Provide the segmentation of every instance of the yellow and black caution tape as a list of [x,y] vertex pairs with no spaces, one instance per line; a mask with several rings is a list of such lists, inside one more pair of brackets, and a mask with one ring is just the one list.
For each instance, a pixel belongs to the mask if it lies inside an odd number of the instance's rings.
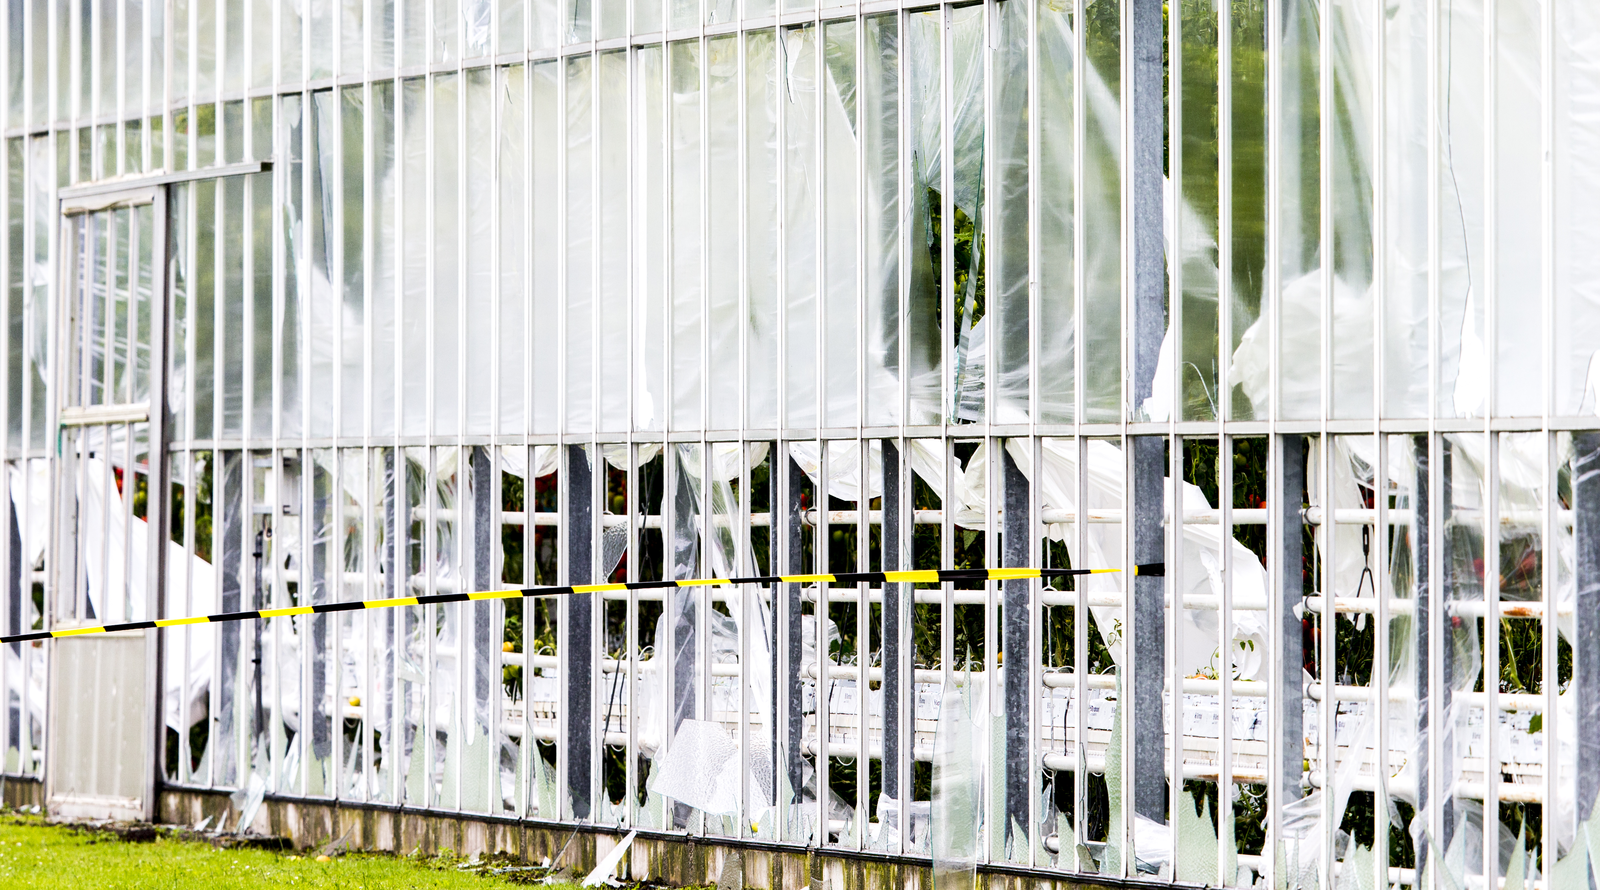
[[[849,584],[922,583],[1020,580],[1115,573],[1121,569],[994,568],[990,569],[924,570],[714,578],[556,586],[390,598],[376,600],[338,602],[96,626],[87,626],[0,636],[0,644],[65,637],[167,627],[241,621],[290,616],[499,599],[532,598],[615,591],[753,584]],[[1164,563],[1135,565],[1135,575],[1164,575]]]

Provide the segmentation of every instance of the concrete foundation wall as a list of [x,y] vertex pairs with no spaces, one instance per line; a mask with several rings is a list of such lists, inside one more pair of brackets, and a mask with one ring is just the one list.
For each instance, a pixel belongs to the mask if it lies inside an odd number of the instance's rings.
[[[531,864],[546,859],[570,869],[579,880],[627,834],[609,827],[574,826],[520,820],[466,817],[448,813],[267,798],[250,826],[257,832],[286,838],[298,849],[314,849],[340,840],[347,849],[430,855],[448,851],[461,856],[508,854]],[[717,884],[731,854],[741,856],[744,887],[768,890],[934,890],[930,863],[881,855],[826,851],[731,840],[712,842],[680,834],[640,832],[618,870],[618,877],[677,887]],[[213,824],[225,814],[231,827],[239,815],[226,794],[165,788],[158,796],[158,821],[189,826],[211,815]],[[1085,888],[1157,886],[1147,882],[1083,882],[1044,871],[980,869],[975,890],[1077,890]]]

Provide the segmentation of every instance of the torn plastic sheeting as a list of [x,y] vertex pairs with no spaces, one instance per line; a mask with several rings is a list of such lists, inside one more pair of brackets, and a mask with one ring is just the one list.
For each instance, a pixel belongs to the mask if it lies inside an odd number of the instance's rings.
[[239,818],[234,833],[242,835],[251,829],[257,813],[262,805],[267,788],[266,783],[258,773],[252,772],[244,787],[230,795],[230,802],[239,812]]
[[614,874],[618,865],[637,835],[637,830],[632,830],[621,841],[598,862],[596,866],[587,876],[582,883],[582,887],[593,887],[614,884]]
[[[862,501],[862,481],[860,449],[854,441],[828,441],[828,468],[827,493],[829,497],[849,502]],[[821,487],[821,453],[816,441],[790,443],[790,455],[814,486]],[[882,474],[868,470],[865,500],[882,496]],[[871,440],[869,444],[869,459],[874,467],[882,467],[882,444],[880,440]]]
[[[770,632],[771,618],[768,605],[759,596],[748,592],[743,596],[748,606],[737,615],[712,611],[708,617],[712,659],[718,663],[737,663],[741,657],[741,640],[748,627],[751,631],[749,653],[750,662],[743,674],[751,687],[749,723],[752,727],[773,725],[772,709]],[[669,734],[667,723],[668,713],[675,711],[671,691],[665,688],[668,621],[664,617],[656,623],[653,657],[640,663],[640,687],[637,738],[639,749],[644,756],[654,758]],[[802,616],[802,637],[806,646],[803,662],[814,663],[814,616]],[[839,637],[837,627],[829,620],[830,642],[836,642]],[[691,601],[686,597],[675,597],[674,602],[686,607]]]
[[941,890],[972,887],[980,850],[979,840],[983,826],[984,800],[984,765],[988,763],[989,714],[987,704],[988,681],[970,674],[945,684],[936,730],[932,772],[931,845],[935,884]]
[[[1223,547],[1231,548],[1234,597],[1266,599],[1267,575],[1258,557],[1220,526],[1183,524],[1183,566],[1188,588],[1179,595],[1209,594],[1220,597],[1223,591],[1222,565]],[[1077,513],[1081,501],[1073,496],[1079,475],[1077,443],[1073,440],[1044,440],[1041,444],[1042,472],[1036,474],[1028,442],[1011,439],[1005,447],[1021,473],[1040,494],[1042,508]],[[1261,611],[1235,610],[1229,639],[1229,662],[1237,679],[1262,680],[1267,669],[1270,637]],[[1184,609],[1185,628],[1178,666],[1185,676],[1203,669],[1222,670],[1216,656],[1221,638],[1221,611]],[[1108,441],[1089,442],[1087,473],[1091,504],[1122,504],[1126,464],[1121,451]],[[1087,529],[1088,553],[1079,553],[1077,534],[1067,534],[1067,524],[1053,524],[1047,530],[1050,538],[1065,542],[1075,565],[1114,565],[1118,560],[1121,532],[1118,526],[1094,524]],[[957,486],[970,503],[962,508],[976,519],[986,511],[980,498],[987,446],[978,446]],[[1186,482],[1180,484],[1186,513],[1213,509],[1200,488]],[[1079,579],[1092,592],[1121,590],[1116,576],[1106,575]],[[1094,607],[1097,622],[1104,635],[1120,612],[1117,608]],[[1120,637],[1105,640],[1114,660],[1121,664],[1122,650]],[[1163,485],[1165,499],[1171,500],[1170,485]]]
[[[557,471],[560,465],[560,448],[554,445],[532,445],[533,455],[532,478],[541,478]],[[500,447],[499,451],[502,470],[514,476],[524,479],[529,478],[529,461],[526,447]]]
[[[108,615],[107,591],[126,591],[130,621],[148,615],[147,581],[148,524],[135,515],[129,525],[125,500],[107,490],[107,464],[99,458],[83,458],[86,489],[80,521],[92,528],[107,528],[107,535],[87,535],[83,540],[89,604],[95,615]],[[168,727],[182,731],[182,703],[187,696],[191,726],[206,718],[213,658],[213,633],[188,632],[188,670],[183,664],[184,646],[164,646],[164,719]],[[192,614],[210,614],[217,609],[217,580],[211,564],[197,555],[191,556],[181,544],[168,542],[168,567],[189,565],[187,611]],[[94,581],[101,578],[107,578],[104,591]]]
[[[678,727],[665,754],[658,757],[647,787],[651,791],[714,815],[737,815],[739,811],[739,746],[720,723],[686,718]],[[770,805],[770,800],[762,800],[760,806]]]

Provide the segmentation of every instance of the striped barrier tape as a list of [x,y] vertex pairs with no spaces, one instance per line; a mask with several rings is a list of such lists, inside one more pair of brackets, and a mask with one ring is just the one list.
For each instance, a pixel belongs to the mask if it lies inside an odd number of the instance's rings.
[[[599,592],[750,584],[883,583],[921,583],[1019,580],[1116,573],[1121,569],[1074,569],[1000,568],[992,569],[924,570],[762,576],[554,586],[327,603],[105,625],[77,627],[0,636],[0,644],[95,634],[190,625],[242,621],[289,616],[499,599],[534,598]],[[1164,575],[1164,563],[1135,565],[1134,574],[1150,576]]]

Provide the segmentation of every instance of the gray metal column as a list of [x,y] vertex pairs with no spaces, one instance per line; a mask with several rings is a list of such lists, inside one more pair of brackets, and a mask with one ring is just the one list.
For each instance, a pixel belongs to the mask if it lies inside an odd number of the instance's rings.
[[[1453,684],[1457,669],[1454,639],[1456,631],[1449,620],[1452,610],[1449,602],[1460,597],[1451,568],[1453,549],[1450,533],[1443,533],[1438,543],[1441,558],[1440,597],[1437,613],[1439,623],[1437,639],[1440,643],[1441,661],[1438,713],[1445,716],[1451,713]],[[1452,468],[1454,463],[1450,438],[1439,436],[1441,475],[1436,493],[1440,506],[1439,528],[1450,530],[1453,508]],[[1437,728],[1441,741],[1436,749],[1440,761],[1431,765],[1445,777],[1454,776],[1456,758],[1453,749],[1454,719],[1443,719]],[[1448,850],[1452,841],[1455,827],[1454,793],[1447,784],[1442,790],[1441,819],[1438,830],[1440,849]],[[1481,652],[1466,669],[1476,673]]]
[[[496,687],[499,641],[495,639],[497,601],[477,601],[466,604],[471,634],[470,661],[463,660],[463,666],[470,664],[473,701],[472,717],[491,740],[497,737],[493,717]],[[472,510],[473,573],[468,590],[488,590],[496,587],[492,574],[494,542],[499,530],[495,521],[494,499],[498,488],[493,477],[496,471],[487,448],[474,445],[470,450],[470,469],[468,489]],[[463,787],[460,792],[464,807],[471,802],[480,802],[488,810],[487,787]],[[493,762],[498,763],[498,752]]]
[[[561,627],[561,677],[565,684],[564,714],[566,723],[565,745],[567,790],[573,819],[584,820],[590,817],[593,739],[591,714],[593,681],[592,594],[567,595],[560,600],[565,607]],[[566,530],[567,584],[592,584],[593,471],[588,450],[583,445],[568,445],[566,467]]]
[[[395,609],[393,615],[385,615],[376,622],[376,647],[385,657],[377,661],[368,691],[381,706],[373,728],[375,733],[383,733],[385,757],[390,759],[391,782],[399,782],[402,769],[392,765],[399,762],[399,753],[405,733],[403,719],[397,719],[395,704],[395,660],[396,622],[403,622],[408,609]],[[383,464],[383,507],[384,541],[380,557],[383,571],[384,597],[395,598],[401,588],[400,573],[405,566],[403,534],[407,524],[401,517],[405,508],[403,459],[398,458],[398,447],[381,448]],[[392,799],[403,799],[403,792],[397,785]],[[378,788],[375,793],[388,795],[390,789]]]
[[[789,803],[797,802],[804,780],[801,748],[803,721],[799,713],[804,701],[803,685],[799,673],[803,658],[801,584],[785,584],[783,594],[786,606],[782,616],[781,632],[786,653],[786,708],[781,718],[785,726],[783,757],[792,799]],[[781,455],[774,456],[774,464],[785,467],[783,491],[781,539],[778,551],[782,562],[779,574],[792,574],[801,570],[803,557],[801,529],[801,496],[805,477],[804,472],[787,453],[787,443],[780,442]]]
[[[1164,144],[1166,124],[1163,57],[1165,34],[1163,0],[1130,0],[1130,30],[1124,46],[1132,61],[1127,99],[1131,123],[1128,176],[1131,201],[1132,332],[1129,346],[1132,372],[1131,417],[1142,420],[1142,402],[1151,395],[1156,366],[1166,326],[1167,274],[1164,253]],[[1132,579],[1132,721],[1128,728],[1132,735],[1133,810],[1146,817],[1165,823],[1167,789],[1161,695],[1165,680],[1164,577],[1138,575]],[[1159,437],[1131,438],[1131,529],[1135,564],[1164,561],[1163,496],[1165,473],[1164,439]]]
[[[1029,801],[1033,785],[1030,766],[1030,730],[1032,723],[1030,702],[1032,618],[1030,581],[1020,579],[1003,581],[1002,673],[1005,716],[1005,849],[1009,858],[1028,853]],[[1003,521],[1001,562],[1003,567],[1027,567],[1030,555],[1029,484],[1009,453],[1002,450],[1000,463],[1002,475]]]
[[[342,591],[334,578],[342,576],[342,561],[332,559],[334,481],[330,472],[317,464],[310,449],[302,452],[302,486],[309,486],[310,508],[301,518],[302,538],[302,557],[311,567],[310,604],[321,604],[334,601]],[[311,639],[309,690],[305,690],[310,706],[310,750],[312,775],[334,776],[334,747],[333,712],[323,694],[329,683],[331,639],[329,615],[314,614],[304,617],[310,623]],[[336,789],[324,788],[323,794],[335,795]],[[336,667],[332,676],[338,676]]]
[[[901,825],[906,822],[907,802],[900,800],[901,777],[901,703],[903,699],[901,660],[903,648],[901,644],[902,631],[901,606],[903,584],[885,583],[883,587],[882,635],[883,699],[883,731],[882,786],[884,795],[899,802]],[[902,570],[900,539],[901,529],[900,462],[895,440],[883,439],[882,444],[882,521],[881,541],[882,567],[885,572]]]
[[[14,502],[7,496],[5,506],[9,521],[7,573],[6,634],[22,633],[23,571],[23,548],[19,523]],[[21,747],[20,736],[21,721],[26,718],[26,706],[20,702],[13,717],[8,715],[6,745],[19,751]],[[20,665],[23,643],[14,643],[10,646]],[[10,710],[9,696],[5,707]]]
[[[1133,808],[1136,813],[1165,824],[1167,789],[1163,711],[1163,692],[1167,671],[1165,627],[1165,577],[1150,574],[1135,574],[1131,580],[1132,595],[1131,721],[1127,729],[1132,739]],[[1133,560],[1136,565],[1164,562],[1164,527],[1165,438],[1144,436],[1130,438]]]
[[1305,598],[1303,561],[1304,520],[1303,511],[1306,494],[1305,436],[1283,435],[1278,438],[1278,462],[1281,467],[1280,490],[1270,499],[1280,533],[1279,546],[1282,557],[1282,574],[1279,607],[1278,699],[1276,703],[1282,720],[1280,756],[1280,785],[1275,789],[1281,803],[1300,799],[1304,754],[1300,741],[1303,737],[1303,691],[1304,647],[1302,619],[1297,613]]
[[[220,517],[219,551],[222,576],[219,606],[222,613],[242,610],[242,559],[246,525],[244,511],[244,455],[238,451],[221,452]],[[210,745],[217,768],[215,778],[218,785],[233,785],[239,781],[237,770],[237,686],[242,624],[230,621],[219,626],[219,688],[217,692],[218,710],[215,739]]]
[[1600,789],[1600,711],[1600,432],[1574,432],[1572,478],[1576,548],[1576,592],[1575,631],[1573,643],[1573,682],[1576,698],[1575,724],[1577,741],[1575,791],[1576,816],[1580,824],[1591,817]]

